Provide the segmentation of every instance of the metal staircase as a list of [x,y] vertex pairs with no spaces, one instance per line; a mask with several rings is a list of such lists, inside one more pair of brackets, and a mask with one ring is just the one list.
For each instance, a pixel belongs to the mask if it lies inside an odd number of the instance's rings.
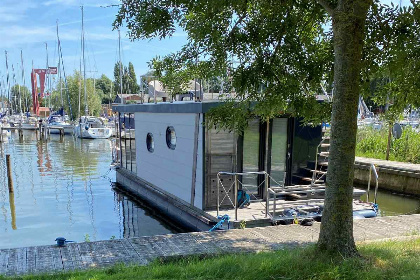
[[318,184],[324,184],[326,180],[327,171],[328,167],[328,162],[330,143],[329,144],[330,136],[330,128],[323,126],[322,131],[322,139],[320,143],[317,148],[316,158],[315,161],[314,170],[311,170],[312,174],[311,185],[314,186]]
[[330,136],[330,128],[323,126],[322,131],[322,139],[317,147],[316,152],[316,156],[315,161],[308,161],[306,167],[300,168],[298,173],[293,175],[293,184],[296,185],[313,185],[311,186],[321,185],[325,183],[328,165],[328,161],[330,142],[329,144]]

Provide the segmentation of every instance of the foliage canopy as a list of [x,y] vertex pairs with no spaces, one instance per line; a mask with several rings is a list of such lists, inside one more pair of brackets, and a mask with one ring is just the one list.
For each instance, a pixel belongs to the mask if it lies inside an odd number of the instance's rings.
[[[189,41],[180,51],[159,59],[155,59],[152,65],[159,76],[169,84],[173,81],[185,82],[186,76],[193,78],[208,79],[216,77],[228,77],[234,89],[225,99],[235,98],[245,102],[236,106],[240,110],[247,106],[250,116],[255,114],[264,118],[272,117],[280,112],[287,112],[304,117],[309,121],[329,119],[329,105],[315,102],[316,95],[321,93],[320,84],[326,81],[331,81],[333,54],[330,31],[324,29],[329,20],[327,14],[318,3],[311,1],[124,1],[114,24],[116,28],[125,22],[129,30],[129,34],[132,39],[165,38],[171,36],[179,25],[188,35]],[[232,129],[243,127],[243,119],[230,118],[228,122],[218,123]],[[215,117],[223,110],[232,109],[233,103],[219,109],[213,120],[218,121],[222,119]],[[251,101],[258,101],[258,106],[250,108]]]

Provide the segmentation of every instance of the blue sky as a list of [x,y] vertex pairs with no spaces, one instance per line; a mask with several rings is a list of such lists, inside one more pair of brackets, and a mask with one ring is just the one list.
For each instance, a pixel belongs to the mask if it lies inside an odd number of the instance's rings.
[[[5,57],[4,50],[8,52],[10,80],[12,77],[11,65],[14,65],[18,83],[21,83],[20,53],[22,49],[26,75],[26,85],[30,86],[29,75],[33,63],[35,68],[46,68],[46,54],[45,43],[48,43],[49,65],[58,64],[56,32],[56,21],[59,21],[59,34],[62,46],[64,63],[66,74],[72,73],[74,69],[78,69],[80,60],[81,12],[80,5],[84,6],[86,49],[86,69],[88,77],[94,75],[98,77],[103,73],[112,79],[114,65],[118,60],[118,32],[112,30],[112,23],[118,10],[118,7],[100,7],[112,4],[118,4],[119,0],[0,0],[0,81],[2,76],[6,77]],[[186,35],[182,31],[176,32],[174,37],[163,41],[155,40],[146,40],[131,42],[126,36],[126,30],[122,29],[121,33],[122,41],[122,61],[126,66],[130,60],[134,65],[137,76],[148,71],[147,62],[157,55],[164,55],[177,50],[186,42]]]
[[[99,76],[103,73],[112,79],[114,63],[118,61],[118,32],[112,30],[112,24],[118,9],[117,7],[100,7],[114,4],[118,4],[120,0],[0,0],[0,83],[3,75],[5,80],[6,75],[4,49],[8,52],[10,79],[12,79],[11,68],[12,63],[16,71],[17,82],[21,84],[20,51],[23,51],[26,79],[26,85],[30,86],[29,75],[33,60],[34,68],[44,68],[46,64],[46,58],[45,41],[48,45],[49,65],[57,65],[56,21],[59,20],[59,31],[62,47],[66,72],[68,74],[79,68],[80,55],[81,17],[80,5],[84,5],[85,15],[86,51],[86,68],[88,77]],[[126,36],[126,30],[122,29],[121,33],[122,37],[122,61],[126,66],[130,60],[134,65],[137,76],[148,71],[147,62],[157,55],[164,55],[180,49],[187,39],[186,34],[181,31],[175,33],[174,37],[162,41],[156,40],[146,40],[131,42]],[[409,0],[403,0],[402,4],[408,4]],[[384,0],[385,4],[391,0]]]

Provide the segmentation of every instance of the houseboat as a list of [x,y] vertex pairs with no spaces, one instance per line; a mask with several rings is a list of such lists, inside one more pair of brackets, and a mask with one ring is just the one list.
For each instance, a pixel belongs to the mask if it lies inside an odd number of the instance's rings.
[[[206,127],[208,111],[222,103],[215,101],[207,102],[187,102],[130,104],[113,106],[113,110],[119,114],[118,140],[113,153],[116,161],[118,187],[130,192],[144,200],[160,212],[190,229],[202,231],[214,228],[238,227],[245,222],[247,226],[257,226],[307,221],[320,218],[322,214],[326,171],[328,152],[321,149],[328,148],[328,136],[323,135],[322,126],[305,126],[299,119],[281,114],[267,123],[256,118],[249,121],[247,128],[243,134]],[[376,215],[376,204],[358,201],[365,191],[354,189],[354,210],[357,217]]]

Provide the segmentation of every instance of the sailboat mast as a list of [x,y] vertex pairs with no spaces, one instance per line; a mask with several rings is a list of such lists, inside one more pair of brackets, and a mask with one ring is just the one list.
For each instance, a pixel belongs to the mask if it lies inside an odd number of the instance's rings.
[[[25,77],[24,65],[23,56],[23,52],[21,49],[21,64],[22,70],[21,68],[22,72],[22,82],[24,89],[23,87],[23,91],[25,91],[26,84]],[[24,97],[24,111],[28,111],[28,104],[27,97],[28,96]]]
[[64,103],[62,91],[62,85],[61,68],[61,61],[59,57],[58,66],[58,73],[59,77],[60,91],[61,105],[63,109],[64,107]]
[[123,104],[123,95],[122,87],[123,89],[122,80],[122,68],[121,51],[121,41],[120,30],[118,29],[119,46],[119,67],[120,85],[120,90],[121,104]]
[[[50,77],[49,73],[49,69],[48,52],[48,47],[46,42],[45,41],[46,53],[46,78],[44,84],[45,82],[45,88],[48,95],[48,82]],[[51,108],[50,100],[49,98],[49,103],[48,107]]]
[[78,117],[82,116],[81,115],[81,85],[82,87],[81,83],[82,67],[82,62],[80,58],[79,65],[79,94],[78,99],[79,103],[78,108]]
[[112,92],[113,88],[112,90],[113,83],[111,80],[111,87],[109,97],[109,108],[111,109],[112,95],[111,96]]
[[[22,114],[22,105],[21,90],[21,85],[22,84],[18,83],[18,87],[19,101],[19,109],[21,116]],[[17,70],[18,72],[18,68],[17,66]]]
[[85,53],[85,47],[84,28],[84,11],[83,6],[81,6],[82,16],[82,51],[83,69],[83,76],[84,90],[85,108],[85,114],[87,117],[88,113],[87,94],[86,83],[86,72]]
[[4,98],[3,91],[3,83],[4,85],[3,75],[1,75],[0,86],[0,94],[1,106],[1,110],[0,112],[3,113],[4,113],[4,100],[3,96]]
[[[73,116],[71,104],[68,89],[66,75],[64,64],[63,56],[62,51],[61,42],[59,37],[58,28],[58,19],[57,22],[57,33],[58,49],[58,53],[60,64],[60,80],[62,75],[64,77],[64,81],[61,83],[64,84],[64,88],[66,92],[66,94],[68,105],[69,115],[71,120],[73,120]],[[64,109],[64,99],[62,96],[62,105]],[[60,90],[62,90],[62,84],[61,86]],[[80,116],[80,112],[79,110],[79,114]]]
[[5,51],[6,67],[6,71],[7,75],[6,77],[7,81],[7,85],[8,101],[9,113],[12,114],[11,110],[10,93],[10,83],[8,67],[8,60],[7,51]]
[[58,34],[58,21],[57,19],[56,25],[57,39],[58,57],[58,73],[59,77],[60,91],[61,105],[64,111],[64,103],[62,91],[62,84],[61,69],[61,65],[60,48],[61,50],[60,42]]
[[[14,89],[13,91],[13,95],[14,103],[11,103],[14,105],[14,109],[12,105],[12,108],[14,113],[16,113],[17,109],[17,102],[16,93]],[[12,63],[12,78],[13,86],[17,85],[16,84],[16,78],[15,73],[14,66]]]

